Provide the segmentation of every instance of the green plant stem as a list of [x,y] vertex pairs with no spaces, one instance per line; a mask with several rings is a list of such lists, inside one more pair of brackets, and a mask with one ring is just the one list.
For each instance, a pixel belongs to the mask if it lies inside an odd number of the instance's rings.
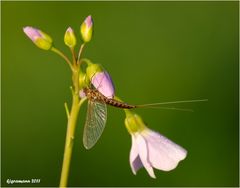
[[68,119],[70,116],[70,115],[68,107],[67,102],[65,102],[64,105],[67,117]]
[[[58,50],[54,48],[53,47],[53,51],[54,51],[64,58],[70,66],[72,71],[72,79],[73,87],[71,87],[72,95],[72,104],[71,108],[70,113],[68,113],[68,109],[66,105],[65,104],[66,111],[68,115],[68,120],[66,137],[65,144],[64,154],[62,168],[60,183],[60,187],[65,187],[67,186],[69,173],[70,166],[72,154],[73,144],[74,146],[74,140],[75,130],[77,122],[79,111],[82,104],[86,99],[80,99],[79,96],[79,78],[80,66],[76,61],[74,52],[72,49],[73,63],[73,64],[69,61],[67,57]],[[81,55],[82,49],[81,50],[79,56]],[[83,48],[83,44],[81,48]]]
[[77,62],[78,64],[80,61],[81,55],[84,47],[85,45],[85,43],[83,43],[80,47],[78,55]]
[[75,52],[73,48],[70,48],[71,54],[72,54],[73,64],[76,65],[77,64]]
[[86,65],[91,65],[93,63],[88,59],[86,58],[82,58],[80,62],[80,64],[84,63],[84,62],[88,64]]
[[73,95],[73,98],[71,110],[68,120],[67,130],[66,137],[65,146],[63,163],[62,168],[61,178],[60,183],[60,187],[65,187],[67,186],[69,171],[72,153],[73,146],[74,142],[74,138],[75,130],[77,122],[78,115],[80,108],[78,95]]
[[79,98],[79,74],[80,68],[75,63],[73,66],[72,76],[72,80],[74,89],[72,89],[72,105],[71,110],[69,115],[68,120],[67,130],[65,143],[64,156],[63,160],[61,177],[60,182],[60,187],[66,187],[67,185],[68,178],[71,160],[72,152],[74,141],[75,128],[77,123],[77,120],[81,104],[82,104]]

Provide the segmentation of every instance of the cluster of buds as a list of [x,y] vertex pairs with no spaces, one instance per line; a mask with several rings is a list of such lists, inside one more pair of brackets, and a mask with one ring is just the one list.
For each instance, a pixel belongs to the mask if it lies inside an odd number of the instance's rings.
[[[114,94],[114,88],[112,80],[109,74],[98,64],[94,64],[88,60],[87,65],[86,72],[80,71],[79,74],[79,86],[82,88],[89,86],[90,83],[100,92],[105,96],[109,98],[113,98]],[[23,28],[23,29],[25,33],[32,41],[38,47],[45,50],[49,50],[51,49],[53,45],[53,41],[51,37],[45,33],[38,29],[28,26]],[[88,43],[92,38],[93,32],[93,21],[91,15],[87,16],[83,22],[80,27],[80,32],[82,40],[84,43]],[[65,33],[64,38],[64,43],[71,49],[72,49],[76,46],[77,40],[74,31],[71,27],[68,27]]]
[[[42,31],[38,29],[33,27],[28,26],[23,28],[24,33],[33,41],[36,46],[44,50],[50,50],[53,44],[53,41],[51,37]],[[89,15],[80,26],[80,31],[81,37],[84,43],[86,43],[90,41],[92,37],[93,31],[93,21],[91,16]],[[65,34],[64,39],[65,44],[70,48],[74,48],[74,47],[76,44],[76,37],[72,28],[70,27],[66,30]]]

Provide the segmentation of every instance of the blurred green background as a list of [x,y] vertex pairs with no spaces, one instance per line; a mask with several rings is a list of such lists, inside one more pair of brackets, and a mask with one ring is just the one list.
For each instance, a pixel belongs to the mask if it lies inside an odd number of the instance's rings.
[[[189,99],[197,99],[208,98],[208,102],[183,105],[177,107],[194,109],[194,113],[164,110],[148,109],[142,109],[136,110],[147,123],[149,127],[160,132],[188,150],[188,157],[174,170],[169,172],[155,171],[157,179],[151,179],[145,170],[141,169],[135,177],[132,173],[129,164],[129,153],[131,145],[131,139],[124,125],[124,114],[122,110],[109,107],[107,126],[100,140],[92,150],[85,150],[82,143],[83,126],[85,118],[86,104],[81,110],[77,128],[69,181],[69,186],[238,186],[239,166],[238,87],[238,2],[1,2],[2,16],[2,71],[2,121],[1,135],[2,173],[1,182],[2,186],[58,186],[62,163],[66,126],[67,121],[63,105],[66,100],[70,105],[71,99],[69,87],[71,83],[71,77],[68,67],[61,58],[51,52],[40,50],[24,35],[22,28],[29,25],[39,28],[53,37],[56,46],[70,56],[68,49],[63,42],[63,36],[68,25],[74,29],[78,37],[78,45],[80,44],[79,27],[86,16],[91,14],[94,20],[94,39],[85,47],[84,56],[96,63],[101,63],[111,75],[114,81],[116,89],[116,94],[129,103],[138,104]],[[41,179],[41,184],[16,184],[10,185],[6,184],[6,179],[30,179],[32,178]]]

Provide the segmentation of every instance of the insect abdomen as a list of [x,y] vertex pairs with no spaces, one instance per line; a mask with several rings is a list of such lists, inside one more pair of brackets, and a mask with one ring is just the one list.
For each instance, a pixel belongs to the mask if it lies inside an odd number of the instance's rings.
[[105,102],[110,105],[115,107],[128,109],[135,108],[137,107],[133,105],[131,105],[117,101],[113,99],[107,99]]
[[97,91],[86,88],[85,87],[84,91],[87,96],[90,100],[96,100],[100,102],[104,102],[109,105],[119,108],[129,109],[134,108],[138,107],[137,106],[133,105],[131,105],[118,101],[114,99],[110,99],[104,96],[100,93]]

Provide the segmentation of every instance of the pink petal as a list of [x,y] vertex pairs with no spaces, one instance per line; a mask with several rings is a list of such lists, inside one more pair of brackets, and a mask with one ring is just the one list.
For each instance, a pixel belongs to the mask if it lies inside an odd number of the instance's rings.
[[132,171],[134,174],[135,176],[136,174],[136,173],[143,165],[140,159],[138,152],[138,148],[137,144],[133,135],[132,136],[132,144],[130,152],[130,164]]
[[144,139],[141,134],[137,133],[134,135],[137,137],[135,137],[138,148],[140,158],[142,163],[144,167],[147,171],[149,175],[153,178],[156,178],[151,164],[150,164],[148,156],[149,154],[149,152],[146,141]]
[[162,135],[149,129],[145,131],[144,137],[147,141],[147,143],[149,150],[149,159],[152,165],[156,168],[161,170],[168,171],[173,170],[178,165],[179,161],[183,160],[186,156],[187,155],[187,151],[183,148]]
[[70,27],[68,27],[66,31],[67,32],[72,33],[73,31],[74,30]]
[[111,78],[109,74],[105,71],[103,72],[99,72],[95,74],[97,75],[94,75],[91,81],[95,88],[106,97],[109,98],[113,98],[114,94],[114,86]]
[[40,34],[38,29],[28,26],[26,27],[24,27],[23,30],[26,35],[34,42],[38,37],[41,37],[41,34]]
[[79,94],[80,98],[85,98],[86,96],[85,91],[84,93],[83,89],[79,91]]
[[87,27],[88,28],[89,28],[93,25],[93,21],[91,15],[89,15],[85,20],[84,22],[86,23]]

